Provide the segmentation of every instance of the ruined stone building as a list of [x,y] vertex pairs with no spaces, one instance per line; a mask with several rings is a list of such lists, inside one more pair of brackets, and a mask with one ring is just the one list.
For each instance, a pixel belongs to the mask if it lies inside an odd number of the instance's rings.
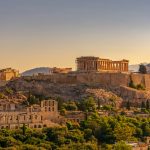
[[19,77],[19,71],[11,68],[8,68],[0,70],[0,81],[7,81],[17,77]]
[[113,61],[109,59],[102,59],[98,57],[93,57],[89,56],[91,57],[80,57],[76,59],[77,65],[77,71],[82,72],[92,72],[90,71],[94,72],[97,71],[95,72],[108,71],[113,71],[128,72],[128,65],[129,61],[128,60],[124,60],[124,59],[120,61]]
[[72,71],[72,68],[59,68],[55,67],[53,68],[52,69],[52,73],[68,73]]
[[6,128],[11,129],[17,129],[23,126],[23,124],[31,128],[39,128],[55,126],[61,120],[59,120],[58,105],[57,101],[53,100],[43,100],[40,105],[38,105],[36,104],[31,106],[27,106],[13,102],[7,101],[9,102],[3,101],[1,101],[0,106],[0,129]]

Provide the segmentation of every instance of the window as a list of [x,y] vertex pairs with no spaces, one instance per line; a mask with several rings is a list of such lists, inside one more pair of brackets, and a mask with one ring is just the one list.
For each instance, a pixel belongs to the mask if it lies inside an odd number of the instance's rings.
[[35,117],[36,120],[38,118],[36,114]]
[[45,127],[47,127],[47,125],[42,126]]

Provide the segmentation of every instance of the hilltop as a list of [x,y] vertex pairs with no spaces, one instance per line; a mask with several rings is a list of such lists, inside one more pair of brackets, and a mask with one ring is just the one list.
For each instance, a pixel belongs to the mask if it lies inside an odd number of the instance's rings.
[[[52,69],[53,68],[47,67],[36,67],[38,68],[33,68],[25,71],[20,74],[23,76],[28,76],[37,75],[38,73],[42,73],[46,75],[47,74],[49,74]],[[139,68],[139,64],[132,64],[134,65],[129,65],[129,70],[134,72],[138,72]]]
[[23,73],[20,74],[23,76],[28,76],[37,75],[38,73],[49,74],[51,70],[51,68],[49,67],[37,67],[39,68],[34,68],[23,72]]

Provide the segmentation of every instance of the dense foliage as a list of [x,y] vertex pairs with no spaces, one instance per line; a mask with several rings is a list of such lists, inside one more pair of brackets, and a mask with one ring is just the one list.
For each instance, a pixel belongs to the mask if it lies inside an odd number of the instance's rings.
[[130,118],[123,116],[117,115],[119,116],[99,117],[97,113],[93,113],[88,116],[87,120],[81,122],[80,124],[76,123],[69,122],[63,127],[48,128],[32,130],[27,128],[26,129],[24,125],[20,130],[11,130],[13,131],[2,129],[4,130],[0,130],[0,147],[8,149],[29,150],[76,150],[80,149],[81,150],[98,150],[98,145],[102,147],[102,149],[108,150],[110,149],[115,150],[119,150],[123,149],[125,150],[129,150],[132,148],[126,144],[126,142],[135,141],[142,141],[146,136],[150,136],[150,118],[145,119],[141,118]]

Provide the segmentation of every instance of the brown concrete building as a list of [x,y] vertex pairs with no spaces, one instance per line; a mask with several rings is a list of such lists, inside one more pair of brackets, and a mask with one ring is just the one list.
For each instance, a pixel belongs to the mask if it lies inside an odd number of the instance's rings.
[[94,57],[90,56],[91,57],[80,57],[76,59],[77,65],[77,71],[82,72],[89,72],[93,71],[93,72],[97,71],[95,72],[106,71],[113,71],[128,72],[128,65],[129,61],[128,60],[124,60],[124,59],[120,61],[113,61],[109,59],[102,59],[98,57]]
[[0,70],[0,81],[7,81],[17,77],[19,77],[19,71],[11,68],[8,68]]
[[0,104],[0,129],[6,128],[11,129],[16,129],[20,128],[24,124],[29,127],[32,128],[38,128],[49,127],[58,125],[59,121],[61,120],[60,116],[58,112],[58,105],[57,101],[53,100],[43,100],[40,105],[35,104],[35,105],[25,107],[27,106],[20,104],[12,102],[4,102]]

